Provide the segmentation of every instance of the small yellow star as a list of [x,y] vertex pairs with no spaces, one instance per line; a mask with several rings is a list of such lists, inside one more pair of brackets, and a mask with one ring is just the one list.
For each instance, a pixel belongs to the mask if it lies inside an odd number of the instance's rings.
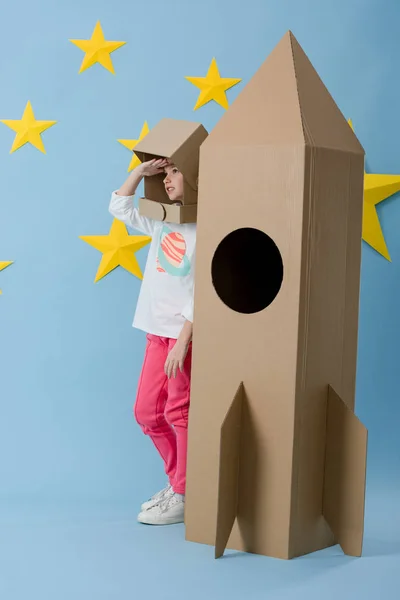
[[45,154],[46,152],[41,138],[41,134],[56,123],[56,121],[42,121],[36,120],[34,114],[30,101],[28,101],[25,108],[22,118],[19,120],[2,120],[0,121],[14,131],[16,134],[10,153],[12,153],[24,145],[28,143],[32,144],[36,148]]
[[85,53],[79,72],[81,73],[95,64],[98,63],[113,74],[115,73],[110,54],[119,48],[126,44],[126,42],[120,41],[109,41],[105,40],[103,31],[100,23],[98,20],[93,31],[91,39],[87,40],[81,40],[71,39],[69,40]]
[[[363,220],[362,239],[367,243],[375,250],[389,261],[391,261],[380,223],[376,207],[379,203],[400,191],[400,175],[373,174],[365,173],[364,178],[364,191]],[[352,122],[349,118],[348,121],[353,130]]]
[[[6,268],[12,264],[12,261],[0,261],[0,271],[4,270]],[[2,294],[2,290],[0,288],[0,295]]]
[[116,219],[114,219],[108,235],[100,235],[80,236],[81,239],[99,251],[103,254],[95,279],[95,283],[105,276],[118,266],[122,267],[140,279],[142,279],[142,274],[138,262],[134,253],[144,247],[152,240],[150,236],[129,235],[124,224]]
[[241,79],[235,78],[221,78],[215,57],[213,58],[210,64],[206,77],[184,77],[190,82],[201,90],[195,106],[193,110],[196,110],[210,101],[213,100],[226,109],[229,107],[228,101],[226,95],[226,91],[241,81]]
[[384,237],[379,220],[376,207],[379,203],[400,191],[400,175],[370,174],[365,172],[364,185],[364,202],[363,225],[363,240],[389,261],[391,260]]
[[[148,122],[145,122],[143,126],[138,139],[132,140],[124,139],[120,139],[117,141],[129,150],[133,152],[133,149],[149,132]],[[135,168],[142,162],[140,160],[134,153],[128,168],[128,172],[132,171]]]

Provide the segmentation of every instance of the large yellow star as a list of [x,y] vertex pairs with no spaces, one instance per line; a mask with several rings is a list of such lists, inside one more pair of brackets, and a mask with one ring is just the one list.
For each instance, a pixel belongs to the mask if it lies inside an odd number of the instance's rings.
[[[145,122],[143,126],[138,139],[133,140],[123,139],[119,139],[118,142],[131,151],[133,151],[133,149],[149,132],[148,122]],[[140,160],[134,153],[128,168],[128,172],[132,171],[135,168],[142,162]]]
[[96,63],[98,63],[113,74],[115,73],[110,54],[127,43],[123,41],[106,41],[104,35],[100,22],[98,20],[93,31],[91,39],[87,40],[81,40],[71,39],[69,40],[85,53],[79,72],[81,73]]
[[34,114],[30,101],[28,101],[25,108],[22,118],[19,120],[1,120],[1,122],[5,124],[17,134],[15,137],[10,153],[12,153],[27,143],[31,143],[36,148],[45,154],[46,152],[41,138],[41,134],[56,123],[56,121],[42,121],[36,120]]
[[206,77],[184,77],[190,82],[201,90],[197,101],[193,110],[196,110],[210,101],[213,100],[222,106],[223,108],[228,109],[229,105],[227,100],[226,91],[241,81],[241,79],[235,78],[221,78],[215,57],[213,58],[210,64]]
[[[379,203],[400,191],[400,175],[370,174],[365,172],[364,179],[364,193],[363,216],[362,237],[364,241],[389,261],[391,261],[380,223],[376,207]],[[348,121],[353,130],[352,122],[349,118]]]
[[[11,262],[13,261],[0,261],[0,271],[4,270],[6,268],[13,263]],[[0,288],[0,295],[2,294],[2,290]]]
[[125,269],[140,279],[142,279],[142,274],[136,257],[134,253],[145,246],[152,240],[150,236],[129,235],[124,224],[116,219],[114,219],[108,235],[100,235],[80,236],[81,239],[99,251],[103,254],[95,279],[95,283],[119,266]]

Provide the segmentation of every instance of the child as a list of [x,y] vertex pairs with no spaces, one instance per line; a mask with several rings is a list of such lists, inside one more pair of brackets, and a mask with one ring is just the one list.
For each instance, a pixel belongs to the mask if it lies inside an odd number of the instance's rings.
[[196,223],[178,224],[158,222],[140,215],[133,202],[136,189],[144,176],[149,177],[165,172],[164,184],[167,195],[173,203],[182,203],[184,182],[182,173],[166,159],[154,159],[143,163],[132,172],[120,189],[112,194],[109,210],[113,216],[132,228],[152,237],[133,325],[147,333],[147,345],[135,403],[134,414],[144,433],[151,438],[163,461],[168,479],[168,486],[143,504],[137,520],[142,523],[160,525],[184,522],[188,415],[190,395],[191,357],[193,312],[194,264],[196,237]]

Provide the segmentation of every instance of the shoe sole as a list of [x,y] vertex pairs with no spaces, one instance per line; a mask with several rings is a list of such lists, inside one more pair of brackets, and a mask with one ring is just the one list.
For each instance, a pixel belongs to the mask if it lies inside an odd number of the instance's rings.
[[179,520],[176,518],[172,518],[168,520],[161,522],[146,521],[145,519],[139,519],[138,517],[138,522],[145,525],[160,526],[176,524],[184,523],[184,518],[180,518]]

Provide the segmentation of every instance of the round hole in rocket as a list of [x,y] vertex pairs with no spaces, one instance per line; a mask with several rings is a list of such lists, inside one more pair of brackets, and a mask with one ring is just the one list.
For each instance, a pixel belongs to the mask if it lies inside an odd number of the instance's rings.
[[275,243],[266,233],[254,228],[241,228],[230,233],[221,241],[216,250],[212,260],[212,280],[216,293],[225,305],[237,312],[247,314],[257,313],[263,310],[273,302],[280,290],[283,279],[283,261],[279,250]]

